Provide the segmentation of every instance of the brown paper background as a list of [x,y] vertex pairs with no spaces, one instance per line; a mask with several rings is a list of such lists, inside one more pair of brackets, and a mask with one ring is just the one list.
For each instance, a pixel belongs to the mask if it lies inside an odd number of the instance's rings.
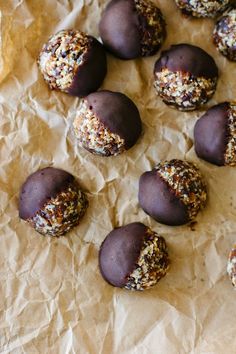
[[[236,352],[236,317],[235,294],[226,274],[227,255],[236,237],[236,198],[235,193],[236,169],[227,167],[219,168],[199,160],[194,153],[192,139],[194,123],[203,112],[182,113],[166,107],[156,96],[153,87],[152,69],[157,56],[131,61],[124,61],[108,56],[108,75],[102,87],[123,92],[133,99],[140,109],[143,122],[143,135],[134,148],[120,156],[113,158],[104,158],[93,156],[77,147],[70,126],[79,103],[78,99],[48,89],[37,69],[36,58],[42,45],[50,35],[63,28],[77,28],[98,37],[98,24],[101,12],[107,2],[103,0],[0,0],[0,225],[0,353],[107,354],[180,354],[185,353],[230,354]],[[105,283],[99,274],[97,260],[99,245],[112,228],[134,221],[144,222],[166,238],[172,262],[168,275],[152,290],[136,293],[114,288]],[[28,175],[38,169],[49,165],[65,169],[76,176],[89,193],[90,207],[80,226],[64,237],[57,239],[42,237],[18,218],[17,204],[19,188]],[[159,160],[173,158],[190,159],[198,164],[207,181],[209,192],[209,200],[206,208],[198,217],[194,232],[189,226],[169,227],[156,223],[139,208],[137,199],[138,179],[141,173],[152,168]],[[153,1],[160,6],[166,19],[168,34],[163,49],[174,43],[187,42],[200,46],[214,56],[220,70],[220,78],[217,91],[214,97],[204,109],[221,101],[235,99],[235,64],[229,62],[217,53],[211,42],[213,20],[191,20],[183,18],[177,10],[172,0]]]

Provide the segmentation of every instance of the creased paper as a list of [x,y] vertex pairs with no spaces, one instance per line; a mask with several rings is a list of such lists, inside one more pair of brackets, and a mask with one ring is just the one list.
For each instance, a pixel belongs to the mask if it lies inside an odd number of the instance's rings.
[[[196,121],[208,107],[222,101],[235,99],[236,85],[235,80],[236,64],[229,62],[217,52],[213,45],[211,36],[214,24],[212,20],[192,20],[182,17],[172,0],[154,1],[162,10],[166,20],[168,35],[162,50],[173,44],[185,42],[200,46],[215,58],[220,71],[220,78],[216,94],[202,111],[183,113],[167,107],[156,95],[153,86],[153,67],[157,56],[125,62],[108,55],[108,74],[101,88],[124,92],[138,105],[143,123],[143,135],[131,150],[117,157],[105,158],[94,156],[78,147],[70,127],[80,100],[62,93],[49,90],[37,68],[36,59],[43,44],[52,33],[65,28],[76,28],[98,37],[98,24],[101,13],[107,2],[102,0],[0,0],[0,228],[0,352],[16,354],[26,353],[97,354],[231,354],[236,352],[235,321],[236,316],[235,293],[225,272],[228,253],[236,238],[236,168],[224,167],[220,168],[201,161],[196,157],[193,146],[193,128]],[[167,276],[152,290],[136,293],[114,288],[105,283],[99,274],[97,257],[100,244],[113,227],[124,225],[134,221],[141,221],[165,237],[170,251],[171,267]],[[41,236],[19,219],[17,207],[19,189],[27,176],[38,169],[50,165],[64,169],[75,175],[89,196],[90,206],[81,224],[65,237],[56,239]],[[206,209],[200,213],[193,231],[189,226],[170,227],[159,224],[146,215],[138,205],[137,197],[139,176],[145,171],[152,169],[160,160],[172,158],[188,159],[198,164],[207,182],[209,197]]]

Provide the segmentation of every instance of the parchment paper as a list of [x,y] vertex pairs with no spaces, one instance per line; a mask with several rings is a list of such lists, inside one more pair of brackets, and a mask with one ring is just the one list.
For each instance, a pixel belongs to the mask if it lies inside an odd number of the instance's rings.
[[[141,113],[143,124],[143,135],[135,147],[118,157],[112,158],[97,157],[77,147],[70,127],[79,103],[79,99],[49,90],[37,68],[36,61],[39,50],[50,35],[61,29],[77,28],[98,37],[98,22],[107,0],[0,0],[0,244],[0,352],[18,354],[24,353],[71,354],[181,354],[185,353],[232,354],[236,352],[236,308],[235,303],[236,297],[226,273],[226,265],[228,253],[236,238],[236,169],[227,167],[219,168],[199,160],[195,154],[192,141],[194,123],[208,107],[222,101],[235,99],[235,74],[236,64],[229,62],[218,54],[211,41],[211,35],[214,24],[213,20],[192,20],[182,17],[172,0],[153,1],[162,9],[167,23],[168,36],[162,49],[168,48],[171,44],[185,42],[199,45],[214,57],[220,70],[220,78],[216,94],[202,112],[182,113],[167,107],[154,93],[152,72],[154,63],[158,56],[125,62],[108,55],[108,74],[102,88],[123,92],[133,99]],[[144,222],[166,238],[172,263],[168,275],[152,290],[136,293],[114,288],[105,283],[99,274],[97,257],[100,244],[113,227],[124,225],[134,221]],[[25,223],[19,220],[17,207],[19,188],[29,174],[48,165],[65,169],[77,177],[81,184],[88,192],[90,203],[88,211],[81,224],[65,237],[57,239],[40,236]],[[137,197],[139,176],[146,170],[152,169],[159,160],[172,158],[186,159],[196,162],[207,180],[209,197],[206,209],[200,213],[193,231],[189,226],[169,227],[159,224],[147,216],[138,205]]]

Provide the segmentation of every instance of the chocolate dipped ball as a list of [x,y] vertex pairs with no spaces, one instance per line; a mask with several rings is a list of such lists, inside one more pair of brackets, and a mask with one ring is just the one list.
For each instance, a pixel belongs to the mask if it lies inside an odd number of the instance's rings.
[[214,43],[219,51],[226,57],[230,60],[232,61],[236,61],[236,9],[232,9],[223,15],[216,24],[213,34],[213,39]]
[[163,237],[160,236],[142,223],[136,222],[117,228],[110,232],[103,242],[100,249],[99,256],[99,263],[100,271],[104,279],[110,284],[116,287],[125,288],[129,290],[143,290],[148,289],[156,284],[161,278],[165,276],[169,266],[169,261],[166,243]]
[[166,104],[183,111],[189,111],[197,109],[208,101],[213,95],[216,89],[218,76],[218,69],[213,58],[200,48],[189,44],[180,44],[176,45],[172,45],[169,50],[162,52],[160,58],[156,61],[154,71],[155,81],[154,85],[158,94]]
[[227,165],[232,166],[236,166],[236,103],[230,102],[225,102],[214,106],[207,111],[197,122],[194,128],[195,151],[199,158],[201,158],[213,164],[220,166]]
[[74,130],[80,146],[94,154],[102,156],[115,156],[130,148],[135,144],[141,133],[142,127],[139,111],[135,105],[128,97],[121,93],[108,91],[100,91],[89,95],[82,101],[73,124]]
[[236,290],[236,243],[231,250],[231,251],[228,258],[227,268],[227,272],[231,280],[232,284]]
[[49,167],[37,171],[29,176],[21,188],[19,202],[19,214],[20,218],[28,222],[35,230],[44,235],[55,236],[61,236],[71,230],[74,226],[78,225],[88,206],[87,198],[73,176],[69,173],[60,169]]
[[43,46],[38,59],[38,64],[45,80],[51,89],[59,90],[74,96],[82,97],[98,89],[104,80],[107,70],[106,56],[104,48],[95,38],[77,30],[63,30],[50,37],[47,43]]
[[140,177],[139,186],[139,192],[138,196],[140,205],[145,212],[157,221],[164,224],[174,226],[181,225],[193,221],[201,208],[205,206],[207,194],[206,191],[206,187],[199,170],[195,165],[189,162],[175,159],[172,160],[161,162],[151,171],[146,172]]
[[143,56],[144,57],[155,54],[163,42],[166,36],[165,23],[161,11],[150,0],[112,0],[107,6],[103,14],[99,25],[100,35],[106,48],[116,56],[123,59],[132,59]]
[[231,0],[210,0],[212,1],[206,0],[175,0],[176,4],[183,14],[188,15],[199,18],[203,17],[207,17],[212,18],[216,16],[220,13],[224,11],[229,4],[230,4]]

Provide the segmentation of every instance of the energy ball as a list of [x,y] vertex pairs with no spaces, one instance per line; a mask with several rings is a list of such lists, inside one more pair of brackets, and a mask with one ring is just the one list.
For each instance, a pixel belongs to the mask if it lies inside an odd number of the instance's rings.
[[112,0],[107,6],[103,14],[99,25],[100,35],[104,44],[110,52],[111,52],[116,56],[123,59],[133,59],[139,57],[145,57],[155,54],[160,47],[164,40],[166,35],[165,24],[161,11],[150,0]]
[[106,54],[103,45],[95,39],[95,38],[77,30],[62,30],[51,37],[41,50],[38,60],[38,64],[45,80],[51,89],[59,90],[74,96],[82,97],[98,89],[104,80],[107,70]]
[[125,288],[129,290],[143,290],[148,289],[156,284],[161,278],[165,276],[169,267],[169,261],[166,243],[163,237],[160,236],[142,223],[136,222],[117,228],[110,232],[103,242],[100,249],[99,256],[99,263],[100,271],[104,279],[110,284],[116,287]]
[[61,236],[71,230],[74,226],[78,225],[88,206],[87,198],[73,176],[69,173],[60,169],[49,167],[37,171],[29,176],[21,188],[19,203],[19,215],[21,219],[25,220],[40,234],[52,236]]
[[216,25],[213,34],[213,39],[214,43],[219,51],[230,60],[232,61],[236,61],[236,9],[232,9],[232,10],[223,15],[219,20]]
[[176,3],[178,7],[182,12],[184,14],[199,18],[202,17],[209,17],[211,18],[217,16],[219,13],[224,11],[226,7],[230,4],[231,0],[210,0],[212,1],[206,0],[175,0]]
[[228,274],[231,280],[233,286],[236,288],[236,246],[235,244],[231,251],[228,258],[227,271]]
[[213,58],[203,50],[201,48],[187,44],[179,44],[177,45],[172,45],[169,50],[162,52],[160,58],[156,61],[154,71],[155,81],[154,85],[158,94],[166,104],[183,111],[189,111],[197,109],[208,101],[213,95],[216,89],[218,76],[218,69]]
[[207,196],[206,187],[199,170],[195,165],[189,162],[175,159],[172,160],[161,162],[151,171],[146,172],[140,177],[139,186],[139,194],[138,196],[140,205],[145,212],[157,221],[164,224],[174,226],[181,225],[193,221],[201,208],[202,209],[205,205]]
[[197,122],[194,128],[195,151],[199,158],[201,158],[213,164],[220,166],[227,165],[232,166],[236,166],[236,102],[225,102],[214,106],[207,111]]
[[102,156],[115,156],[130,148],[135,144],[141,133],[142,125],[138,109],[132,101],[128,97],[121,93],[108,91],[100,91],[89,95],[82,101],[73,124],[74,130],[80,146],[94,154]]

